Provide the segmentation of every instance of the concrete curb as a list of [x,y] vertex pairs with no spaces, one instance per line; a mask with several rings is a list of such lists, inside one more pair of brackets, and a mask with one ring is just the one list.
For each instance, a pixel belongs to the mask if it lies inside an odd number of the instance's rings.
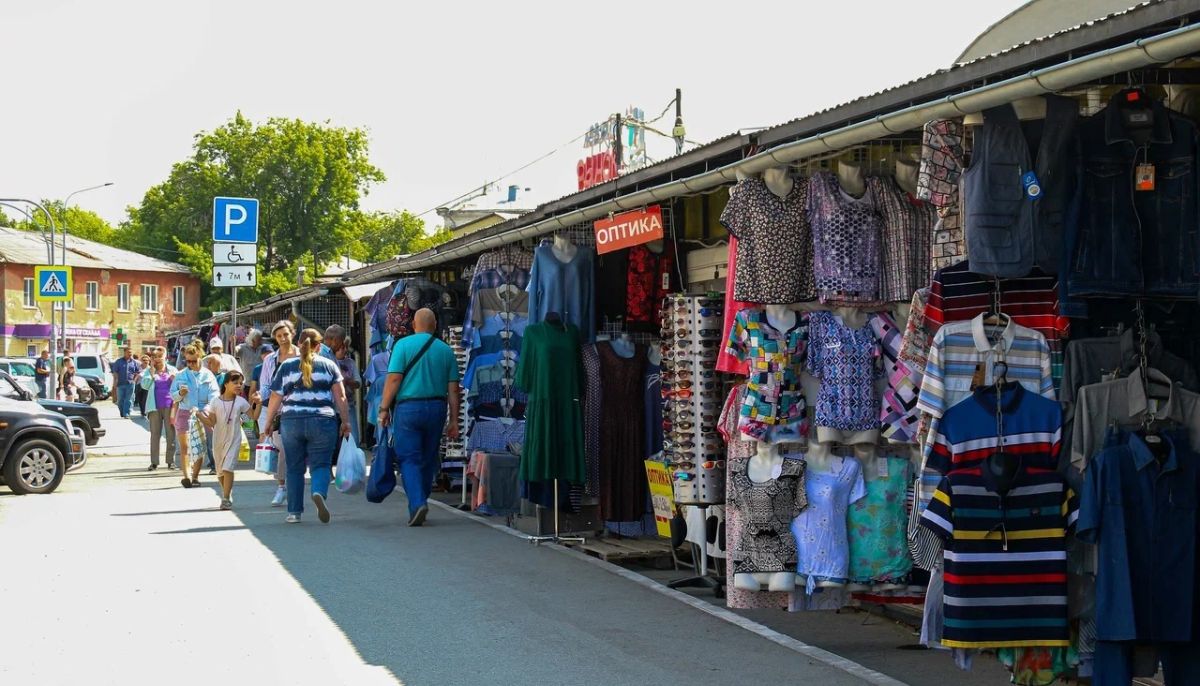
[[[848,659],[781,633],[723,607],[716,606],[677,590],[669,588],[637,573],[559,544],[545,543],[539,545],[570,556],[638,584],[648,589],[684,603],[711,616],[739,627],[813,660],[852,675],[874,686],[908,686],[905,683]],[[451,514],[521,539],[527,539],[526,535],[504,525],[487,521],[439,501],[429,499],[429,503]]]

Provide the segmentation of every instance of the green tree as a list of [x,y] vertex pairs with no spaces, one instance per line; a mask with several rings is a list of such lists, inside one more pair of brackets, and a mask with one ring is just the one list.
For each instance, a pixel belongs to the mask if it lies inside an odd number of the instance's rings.
[[[268,296],[297,282],[274,277],[274,273],[291,270],[304,255],[342,254],[355,243],[359,201],[372,184],[384,181],[384,173],[368,161],[368,138],[365,131],[278,117],[257,125],[238,113],[224,125],[195,137],[193,156],[174,165],[167,179],[148,190],[139,206],[129,208],[129,220],[114,239],[123,247],[179,251],[180,259],[207,283],[211,276],[212,198],[220,195],[259,198],[259,290]],[[230,301],[226,289],[212,289],[205,293],[205,302],[217,310]]]
[[[118,230],[94,212],[76,206],[66,207],[62,200],[48,200],[42,199],[41,203],[53,217],[56,227],[61,230],[65,230],[69,236],[74,236],[110,245],[116,244]],[[26,230],[43,230],[49,226],[44,214],[39,211],[31,211],[32,221],[24,218],[14,227]]]
[[426,232],[425,222],[408,211],[391,212],[359,213],[350,219],[348,225],[354,238],[348,253],[355,259],[369,263],[392,259],[399,255],[415,253],[444,242],[450,238],[449,230],[440,229],[431,235]]

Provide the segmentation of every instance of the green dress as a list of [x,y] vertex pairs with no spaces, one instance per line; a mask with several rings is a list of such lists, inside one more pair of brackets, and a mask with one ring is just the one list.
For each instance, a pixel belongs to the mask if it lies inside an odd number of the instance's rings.
[[557,479],[580,485],[585,481],[582,404],[583,390],[583,377],[581,349],[578,329],[572,324],[554,324],[543,322],[529,325],[525,330],[516,371],[516,384],[529,395],[526,410],[525,437],[518,477],[526,482],[545,482]]

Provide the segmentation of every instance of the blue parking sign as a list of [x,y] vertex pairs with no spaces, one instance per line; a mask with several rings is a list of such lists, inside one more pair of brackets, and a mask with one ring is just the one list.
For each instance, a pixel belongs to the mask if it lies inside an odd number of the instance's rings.
[[258,199],[229,197],[215,197],[213,203],[213,240],[223,242],[256,243],[258,236],[258,217],[259,203]]

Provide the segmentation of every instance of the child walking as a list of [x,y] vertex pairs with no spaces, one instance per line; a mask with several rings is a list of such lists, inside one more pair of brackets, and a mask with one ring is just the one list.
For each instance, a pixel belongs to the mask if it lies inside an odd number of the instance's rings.
[[224,375],[220,395],[212,399],[204,410],[197,414],[203,424],[213,431],[213,454],[222,491],[220,510],[232,510],[232,493],[235,466],[245,437],[242,425],[244,415],[256,421],[262,409],[258,392],[251,394],[249,401],[243,396],[244,378],[241,372],[231,371]]

